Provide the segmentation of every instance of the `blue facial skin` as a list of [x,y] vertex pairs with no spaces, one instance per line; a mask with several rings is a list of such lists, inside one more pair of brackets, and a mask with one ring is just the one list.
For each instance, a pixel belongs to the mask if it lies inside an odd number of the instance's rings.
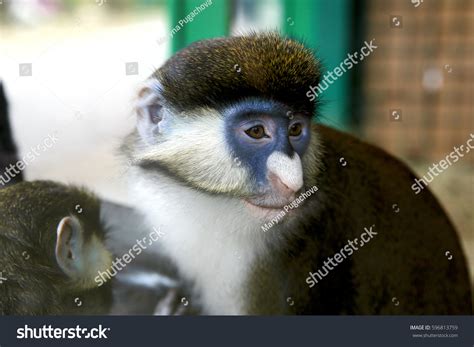
[[[257,99],[246,99],[223,110],[225,121],[225,137],[228,145],[233,154],[250,172],[257,187],[263,191],[269,188],[267,178],[267,169],[266,165],[268,157],[275,151],[283,152],[291,158],[297,153],[302,158],[308,147],[310,140],[311,117],[306,114],[301,114],[287,106],[276,101]],[[263,138],[255,139],[245,132],[256,126],[262,126],[266,132]],[[289,128],[297,123],[301,125],[301,134],[297,136],[289,136]]]

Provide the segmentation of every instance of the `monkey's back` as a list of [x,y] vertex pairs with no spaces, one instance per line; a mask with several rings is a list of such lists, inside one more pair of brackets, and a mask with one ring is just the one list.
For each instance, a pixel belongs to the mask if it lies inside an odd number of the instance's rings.
[[[445,212],[431,192],[426,188],[417,196],[411,188],[415,177],[406,166],[385,152],[350,136],[323,126],[315,126],[316,133],[320,136],[324,152],[323,161],[324,168],[316,179],[319,190],[307,205],[314,217],[312,225],[306,228],[305,238],[309,239],[315,248],[306,246],[302,251],[302,261],[295,262],[305,270],[315,272],[323,267],[323,261],[337,253],[351,240],[359,238],[366,228],[373,226],[376,233],[371,240],[339,264],[312,288],[301,289],[311,295],[311,305],[299,308],[305,313],[392,314],[471,314],[471,287],[465,258],[457,233]],[[308,254],[307,249],[318,249],[318,254]],[[297,242],[291,252],[298,252]],[[301,276],[307,277],[308,273],[297,272]],[[304,283],[304,277],[297,280]]]

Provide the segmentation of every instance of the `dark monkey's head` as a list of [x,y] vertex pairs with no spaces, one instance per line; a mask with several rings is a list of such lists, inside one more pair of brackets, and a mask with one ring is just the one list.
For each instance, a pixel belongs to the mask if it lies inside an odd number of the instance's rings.
[[107,313],[111,305],[112,295],[110,285],[99,287],[94,279],[98,271],[105,271],[111,264],[111,255],[105,247],[105,233],[100,221],[100,203],[95,196],[81,189],[45,181],[23,182],[0,190],[0,269],[7,279],[0,287],[0,313],[21,315],[70,314],[88,314]]
[[310,184],[318,169],[318,155],[317,140],[311,130],[311,121],[317,106],[305,96],[309,86],[318,84],[320,76],[319,64],[310,50],[297,41],[281,37],[274,33],[199,41],[192,44],[172,57],[148,79],[139,94],[137,113],[138,118],[137,131],[129,137],[124,148],[131,159],[140,170],[160,176],[160,185],[166,185],[172,181],[205,195],[229,199],[250,211],[252,216],[265,220],[294,200],[298,193]]

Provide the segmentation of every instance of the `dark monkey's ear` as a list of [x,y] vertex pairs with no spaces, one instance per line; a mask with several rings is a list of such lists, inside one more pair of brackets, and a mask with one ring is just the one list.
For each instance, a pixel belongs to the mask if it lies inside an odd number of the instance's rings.
[[76,278],[80,277],[84,270],[85,262],[84,231],[79,221],[76,217],[68,216],[63,218],[62,218],[57,227],[57,233],[55,253],[56,261],[65,274],[72,278]]

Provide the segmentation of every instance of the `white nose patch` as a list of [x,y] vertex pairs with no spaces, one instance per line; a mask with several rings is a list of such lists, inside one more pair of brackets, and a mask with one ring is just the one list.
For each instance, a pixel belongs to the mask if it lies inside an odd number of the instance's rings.
[[295,153],[292,159],[288,156],[281,152],[274,151],[267,159],[267,169],[279,177],[282,182],[291,189],[296,192],[303,186],[303,174],[301,162],[299,155]]

